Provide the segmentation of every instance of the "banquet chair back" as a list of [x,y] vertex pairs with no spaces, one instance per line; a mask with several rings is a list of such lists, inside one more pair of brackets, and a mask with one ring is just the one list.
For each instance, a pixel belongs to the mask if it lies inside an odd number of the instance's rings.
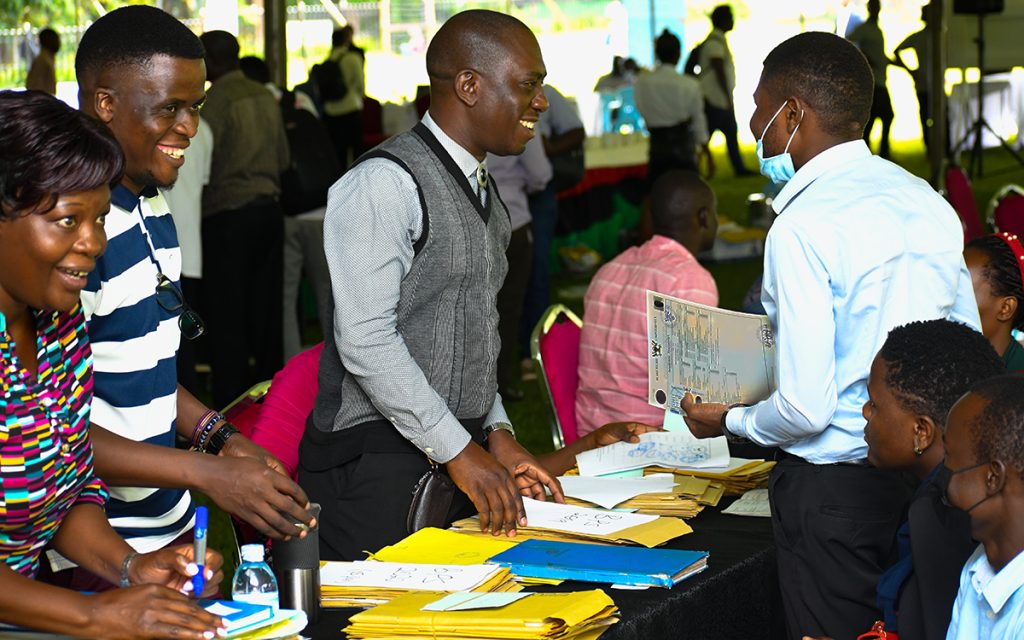
[[549,403],[553,444],[557,450],[578,438],[575,411],[576,394],[579,381],[577,369],[578,365],[582,320],[564,305],[558,304],[548,308],[535,327],[531,339],[531,353],[541,386]]
[[944,172],[946,197],[960,218],[962,227],[964,231],[964,244],[985,234],[971,184],[966,172],[960,166],[950,164]]
[[1011,184],[1005,186],[995,194],[990,202],[988,213],[988,221],[995,232],[1009,232],[1024,238],[1024,188]]

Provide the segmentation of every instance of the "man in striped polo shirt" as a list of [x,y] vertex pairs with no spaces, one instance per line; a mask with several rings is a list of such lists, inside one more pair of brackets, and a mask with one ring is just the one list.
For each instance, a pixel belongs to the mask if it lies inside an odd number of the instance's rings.
[[[181,255],[171,214],[159,189],[172,186],[182,165],[184,151],[198,127],[198,112],[205,98],[204,50],[198,38],[176,19],[161,10],[141,5],[120,8],[99,19],[84,34],[75,59],[81,109],[110,127],[125,153],[127,169],[120,185],[114,190],[106,227],[109,243],[82,296],[89,322],[95,361],[95,396],[91,427],[97,472],[112,488],[107,513],[113,527],[139,552],[150,551],[191,535],[194,511],[188,489],[202,491],[222,507],[274,538],[301,535],[295,522],[313,523],[305,493],[289,479],[279,461],[243,436],[177,384],[175,361],[181,335],[179,321],[184,301],[169,288],[179,286]],[[80,569],[58,580],[75,588],[96,590],[108,587]],[[175,432],[192,439],[198,425],[206,454],[175,449]],[[56,569],[68,564],[50,555]]]

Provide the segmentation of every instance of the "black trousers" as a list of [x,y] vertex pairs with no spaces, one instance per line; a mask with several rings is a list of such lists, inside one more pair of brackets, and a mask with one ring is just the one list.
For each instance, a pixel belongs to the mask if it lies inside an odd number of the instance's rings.
[[497,296],[497,307],[499,315],[499,335],[501,343],[497,372],[499,388],[510,386],[520,378],[520,354],[519,333],[523,312],[523,304],[531,274],[531,266],[533,259],[533,245],[530,235],[530,224],[512,232],[510,242],[506,252],[508,271],[504,282]]
[[[429,468],[427,456],[402,437],[390,423],[383,421],[361,425],[342,432],[322,433],[309,421],[300,444],[299,483],[311,501],[320,504],[319,539],[321,560],[361,560],[366,558],[366,550],[373,553],[408,536],[407,519],[415,485]],[[454,500],[448,514],[447,523],[473,515],[476,509],[467,496],[456,488]],[[471,425],[464,423],[475,441],[483,443],[481,427],[483,418]]]
[[769,491],[781,591],[789,638],[828,636],[840,640],[851,640],[868,630],[881,616],[876,604],[876,590],[880,574],[896,560],[894,540],[911,495],[910,486],[900,474],[867,466],[816,465],[785,455],[771,472]]
[[743,163],[738,141],[738,126],[734,110],[730,108],[724,109],[713,106],[705,101],[705,114],[707,122],[709,137],[716,131],[721,131],[726,139],[728,154],[734,173],[740,175],[749,172]]
[[258,381],[270,380],[283,364],[282,328],[283,232],[283,213],[277,202],[267,198],[238,209],[218,213],[203,219],[202,228],[204,270],[203,275],[204,308],[212,377],[213,406],[221,409]]
[[864,141],[868,142],[876,119],[880,120],[882,128],[879,155],[885,158],[890,156],[889,134],[894,117],[894,113],[889,93],[885,86],[875,86],[873,93],[872,106],[864,133]]
[[363,115],[361,110],[338,116],[324,115],[324,121],[332,140],[341,167],[348,168],[351,163],[362,152]]
[[666,127],[649,127],[649,135],[648,186],[652,187],[660,176],[670,171],[679,169],[693,171],[697,171],[697,161],[696,146],[689,121],[672,126]]

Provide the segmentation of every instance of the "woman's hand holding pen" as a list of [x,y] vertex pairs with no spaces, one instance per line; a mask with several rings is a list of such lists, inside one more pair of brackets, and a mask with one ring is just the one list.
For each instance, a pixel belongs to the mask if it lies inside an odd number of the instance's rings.
[[[191,545],[180,545],[145,554],[140,554],[131,561],[128,574],[131,584],[155,584],[164,586],[184,594],[192,594],[192,576],[196,574],[198,567],[194,560],[194,551]],[[199,596],[213,596],[224,576],[222,571],[223,557],[215,550],[207,549],[203,563],[206,587]]]

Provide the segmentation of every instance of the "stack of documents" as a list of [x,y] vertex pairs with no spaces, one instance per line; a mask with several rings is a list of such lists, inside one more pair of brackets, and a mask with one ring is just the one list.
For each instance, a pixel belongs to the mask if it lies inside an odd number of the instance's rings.
[[672,471],[680,475],[684,474],[698,478],[708,479],[723,486],[725,495],[730,496],[742,495],[743,493],[752,489],[767,487],[769,473],[775,465],[775,461],[751,460],[736,458],[730,458],[729,466],[722,468],[711,468],[695,470],[654,469],[658,471]]
[[698,499],[708,491],[711,481],[685,476],[677,478],[671,474],[663,473],[632,478],[606,477],[591,477],[568,475],[559,478],[566,497],[566,503],[577,506],[612,508],[629,512],[689,518],[698,514],[703,508]]
[[704,570],[707,565],[708,552],[662,549],[647,549],[631,547],[616,547],[555,541],[527,540],[492,558],[491,562],[508,567],[517,575],[556,578],[634,586],[650,586],[670,588],[684,579]]
[[[454,531],[434,528],[423,528],[395,544],[383,548],[369,557],[373,560],[392,562],[446,564],[461,565],[482,564],[492,557],[515,546],[522,538],[512,539],[492,536],[484,537],[471,535]],[[553,579],[529,578],[513,575],[514,579],[525,586],[540,584],[560,584],[561,580]]]
[[227,638],[233,640],[266,640],[291,636],[302,630],[307,624],[307,616],[302,610],[277,609],[269,605],[253,604],[237,601],[203,600],[199,603],[205,610],[222,618],[227,628]]
[[601,590],[565,593],[535,593],[501,607],[469,610],[423,610],[443,597],[443,593],[409,593],[382,605],[352,616],[344,630],[348,638],[389,639],[428,637],[437,640],[461,639],[556,640],[568,639],[591,640],[598,638],[609,626],[617,622],[616,609],[612,600]]
[[[693,531],[686,523],[677,518],[613,511],[540,501],[525,497],[523,501],[529,526],[517,529],[517,539],[531,539],[577,540],[619,544],[637,544],[652,548]],[[491,533],[480,533],[478,518],[474,517],[457,521],[451,526],[455,530],[470,534],[491,536]]]
[[515,582],[507,569],[491,565],[466,565],[420,564],[366,561],[356,562],[322,562],[320,571],[321,589],[321,604],[325,607],[367,607],[387,602],[400,595],[413,591],[464,591],[497,592],[518,591],[522,588]]
[[580,476],[599,476],[648,467],[666,468],[673,471],[722,467],[727,466],[729,459],[728,446],[725,438],[697,439],[687,429],[676,431],[652,432],[641,434],[637,443],[620,442],[579,453],[576,458]]

